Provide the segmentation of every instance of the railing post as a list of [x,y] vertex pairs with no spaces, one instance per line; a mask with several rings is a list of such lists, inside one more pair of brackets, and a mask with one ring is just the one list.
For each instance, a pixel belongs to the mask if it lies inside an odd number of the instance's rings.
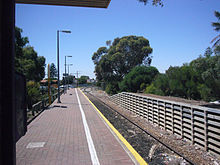
[[35,110],[34,112],[35,107],[33,107],[31,108],[32,114],[32,116],[35,116]]
[[49,106],[50,104],[49,98],[45,99],[47,100],[47,105],[45,106]]
[[181,115],[180,113],[181,120],[181,124],[180,122],[181,126],[181,137],[183,140],[183,108],[181,104],[180,109],[180,111]]
[[117,95],[117,104],[120,105],[120,101],[121,93]]
[[156,125],[160,126],[160,114],[159,101],[157,99],[157,109],[158,113],[157,111],[157,119],[158,117],[157,121],[158,119],[158,124]]
[[191,141],[193,145],[194,143],[194,110],[191,106]]
[[133,98],[131,94],[129,94],[130,100],[132,103],[130,107],[130,111],[133,113],[134,113],[133,102]]
[[142,103],[141,101],[142,107],[142,117],[145,118],[144,105],[144,97],[142,97]]
[[154,125],[154,100],[152,100],[152,122]]
[[147,120],[149,123],[149,99],[147,99]]
[[38,113],[39,104],[36,105],[35,103],[36,107],[35,105],[35,112]]
[[174,134],[174,105],[172,103],[171,108],[172,121],[172,134]]
[[166,102],[164,102],[164,128],[166,131]]
[[124,105],[125,98],[125,94],[123,94],[122,97],[122,105],[124,109],[125,107],[125,103]]
[[45,109],[47,104],[47,99],[44,99],[44,108],[42,109]]
[[205,139],[205,151],[208,151],[208,123],[207,114],[208,116],[206,109],[204,112],[204,122],[205,126],[204,124]]
[[122,97],[121,101],[121,105],[125,110],[124,99],[125,101],[124,97],[125,99],[125,94],[123,94]]
[[43,98],[42,101],[42,108],[43,110],[45,106],[44,105],[45,100]]

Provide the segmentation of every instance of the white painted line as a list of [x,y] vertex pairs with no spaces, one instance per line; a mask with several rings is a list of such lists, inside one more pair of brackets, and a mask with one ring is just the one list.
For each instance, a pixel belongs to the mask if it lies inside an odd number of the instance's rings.
[[26,148],[37,148],[44,147],[45,143],[46,142],[32,142],[28,144]]
[[78,94],[76,87],[75,90],[79,106],[81,113],[82,118],[85,132],[87,140],[88,145],[91,158],[92,162],[93,165],[100,165],[97,155],[94,145],[90,132],[86,119],[85,114],[82,107]]

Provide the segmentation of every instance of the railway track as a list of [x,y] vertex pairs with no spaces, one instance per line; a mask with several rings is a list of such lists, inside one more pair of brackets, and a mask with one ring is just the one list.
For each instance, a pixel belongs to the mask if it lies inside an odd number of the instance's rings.
[[[150,164],[181,164],[185,165],[192,164],[197,164],[191,160],[175,150],[174,150],[155,136],[148,132],[138,124],[133,121],[121,113],[111,107],[99,98],[89,92],[85,90],[85,93],[89,98],[97,107],[119,131],[145,160]],[[137,134],[134,133],[137,132]],[[116,119],[117,121],[114,120]]]

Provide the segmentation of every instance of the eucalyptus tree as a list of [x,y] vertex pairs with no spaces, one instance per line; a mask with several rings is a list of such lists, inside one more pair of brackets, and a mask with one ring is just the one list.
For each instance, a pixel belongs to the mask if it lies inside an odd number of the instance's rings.
[[33,49],[35,48],[27,44],[29,43],[28,38],[29,37],[23,37],[21,33],[22,33],[22,29],[16,27],[15,30],[15,71],[19,72],[25,75],[27,81],[32,80],[38,82],[44,78],[45,74],[45,63],[46,59],[42,56],[38,56],[37,52]]
[[150,46],[149,42],[146,38],[139,36],[124,36],[126,37],[119,38],[115,38],[109,48],[103,47],[101,47],[93,54],[92,59],[95,65],[95,72],[97,80],[101,82],[105,82],[106,84],[110,84],[116,88],[115,92],[119,89],[118,84],[124,77],[127,74],[131,71],[131,69],[137,66],[142,65],[148,66],[151,64],[152,58],[151,54],[153,50]]

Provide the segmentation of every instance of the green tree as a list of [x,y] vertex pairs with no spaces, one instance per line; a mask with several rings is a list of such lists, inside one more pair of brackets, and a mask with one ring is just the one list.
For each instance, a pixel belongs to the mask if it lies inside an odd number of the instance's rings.
[[180,67],[170,67],[166,72],[166,74],[159,74],[152,83],[151,85],[146,88],[145,93],[149,93],[163,95],[167,95],[185,98],[190,99],[210,101],[220,99],[220,57],[217,51],[215,50],[213,55],[211,48],[207,48],[203,56],[202,55],[198,58],[190,62],[190,64],[185,64]]
[[54,63],[51,63],[50,68],[50,77],[52,78],[56,78],[57,76],[57,72],[58,74],[56,67]]
[[206,101],[208,101],[212,100],[212,98],[211,89],[204,84],[199,84],[198,86],[198,90],[200,94],[202,99]]
[[79,84],[86,84],[88,79],[90,78],[87,76],[81,76],[78,81]]
[[[219,32],[220,30],[220,12],[216,11],[214,13],[217,19],[217,22],[213,22],[212,25],[213,26],[215,31]],[[218,45],[219,45],[220,39],[220,35],[218,35],[210,42],[213,43],[214,43],[213,46],[214,47]]]
[[213,53],[212,49],[209,47],[208,47],[205,52],[204,55],[205,57],[209,58]]
[[107,46],[110,46],[112,41],[111,40],[107,40],[106,43]]
[[40,101],[41,97],[40,90],[39,86],[40,87],[39,83],[37,83],[33,81],[28,81],[27,84],[27,96],[28,108],[31,109],[33,104],[38,103],[36,102]]
[[216,56],[220,56],[220,45],[217,45],[214,50],[214,52]]
[[150,67],[144,66],[138,66],[134,68],[124,77],[124,78],[119,84],[120,91],[136,92],[142,88],[140,87],[144,85],[142,84],[150,85],[153,80],[158,73],[159,73],[157,69],[154,67],[148,66]]
[[215,29],[213,30],[220,31],[220,12],[216,11],[214,13],[216,17],[218,20],[218,22],[213,22],[212,25]]
[[[108,51],[109,50],[105,47],[101,47],[97,50],[98,51],[94,53],[92,57],[92,59],[95,65],[99,63],[97,62],[99,62],[101,57],[105,55]],[[108,42],[107,40],[106,42]]]
[[35,51],[33,47],[29,46],[23,48],[24,57],[20,59],[20,62],[22,67],[23,73],[26,77],[27,80],[33,80],[37,82],[38,82],[44,78],[45,76],[45,58],[42,56],[37,56],[37,52]]
[[15,27],[15,69],[17,72],[21,72],[22,74],[22,69],[21,69],[22,67],[20,63],[20,59],[23,58],[23,48],[28,42],[29,44],[28,38],[26,37],[22,37],[21,35],[22,31],[23,30],[17,27]]
[[155,86],[153,82],[151,85],[147,86],[146,90],[145,88],[145,93],[150,94],[162,95],[163,97],[164,93],[161,89],[160,89],[156,87]]
[[218,99],[220,98],[220,56],[217,54],[213,55],[215,56],[201,56],[195,60],[193,60],[190,64],[193,68],[196,73],[197,73],[199,82],[198,89],[203,100],[208,100],[206,101]]
[[40,100],[41,99],[40,90],[40,86],[38,82],[44,78],[45,74],[45,58],[37,55],[37,53],[32,46],[27,46],[28,41],[28,37],[22,37],[21,32],[22,34],[22,29],[15,27],[15,71],[19,72],[25,75],[27,83],[27,95],[28,107],[31,108],[33,104]]
[[105,91],[109,94],[112,95],[117,93],[119,90],[118,82],[110,82],[112,83],[108,83],[106,86],[106,87]]
[[169,80],[169,90],[170,95],[178,97],[181,97],[191,99],[191,98],[196,99],[200,99],[199,95],[197,91],[197,85],[198,79],[192,67],[187,64],[185,64],[181,67],[170,67],[166,72],[167,75]]
[[160,95],[170,95],[169,83],[169,79],[167,75],[165,74],[158,74],[152,84],[146,88],[145,93],[148,93]]
[[64,77],[63,76],[63,80],[62,78],[61,84],[69,84],[67,83],[72,84],[74,82],[75,76],[71,75],[69,75]]
[[124,76],[130,72],[133,67],[140,65],[145,65],[149,66],[153,57],[149,55],[152,53],[152,48],[151,48],[148,40],[143,37],[133,36],[124,36],[126,37],[118,38],[114,39],[114,40],[111,46],[110,46],[108,50],[106,47],[102,47],[98,49],[98,51],[93,54],[92,59],[95,65],[95,69],[96,79],[101,82],[103,82],[107,84],[111,84],[111,86],[115,85],[113,89],[119,89],[118,84],[124,77]]
[[167,75],[169,79],[169,82],[170,94],[173,96],[186,98],[186,94],[185,91],[184,86],[183,86],[185,82],[182,82],[183,79],[185,79],[184,77],[182,80],[182,75],[180,67],[173,67],[171,66],[166,72]]
[[196,73],[190,65],[186,64],[182,65],[184,66],[178,67],[170,67],[166,72],[166,74],[158,74],[152,84],[146,88],[145,93],[149,93],[161,95],[169,95],[173,96],[186,98],[191,99],[200,99],[200,95],[197,89],[198,89],[198,78]]
[[33,80],[38,82],[39,81],[44,78],[45,74],[45,58],[41,56],[38,56],[36,51],[35,51],[33,47],[25,45],[28,43],[28,38],[26,37],[22,37],[21,32],[22,34],[22,29],[21,29],[17,27],[15,29],[15,53],[16,51],[15,60],[15,70],[25,75],[27,80]]

